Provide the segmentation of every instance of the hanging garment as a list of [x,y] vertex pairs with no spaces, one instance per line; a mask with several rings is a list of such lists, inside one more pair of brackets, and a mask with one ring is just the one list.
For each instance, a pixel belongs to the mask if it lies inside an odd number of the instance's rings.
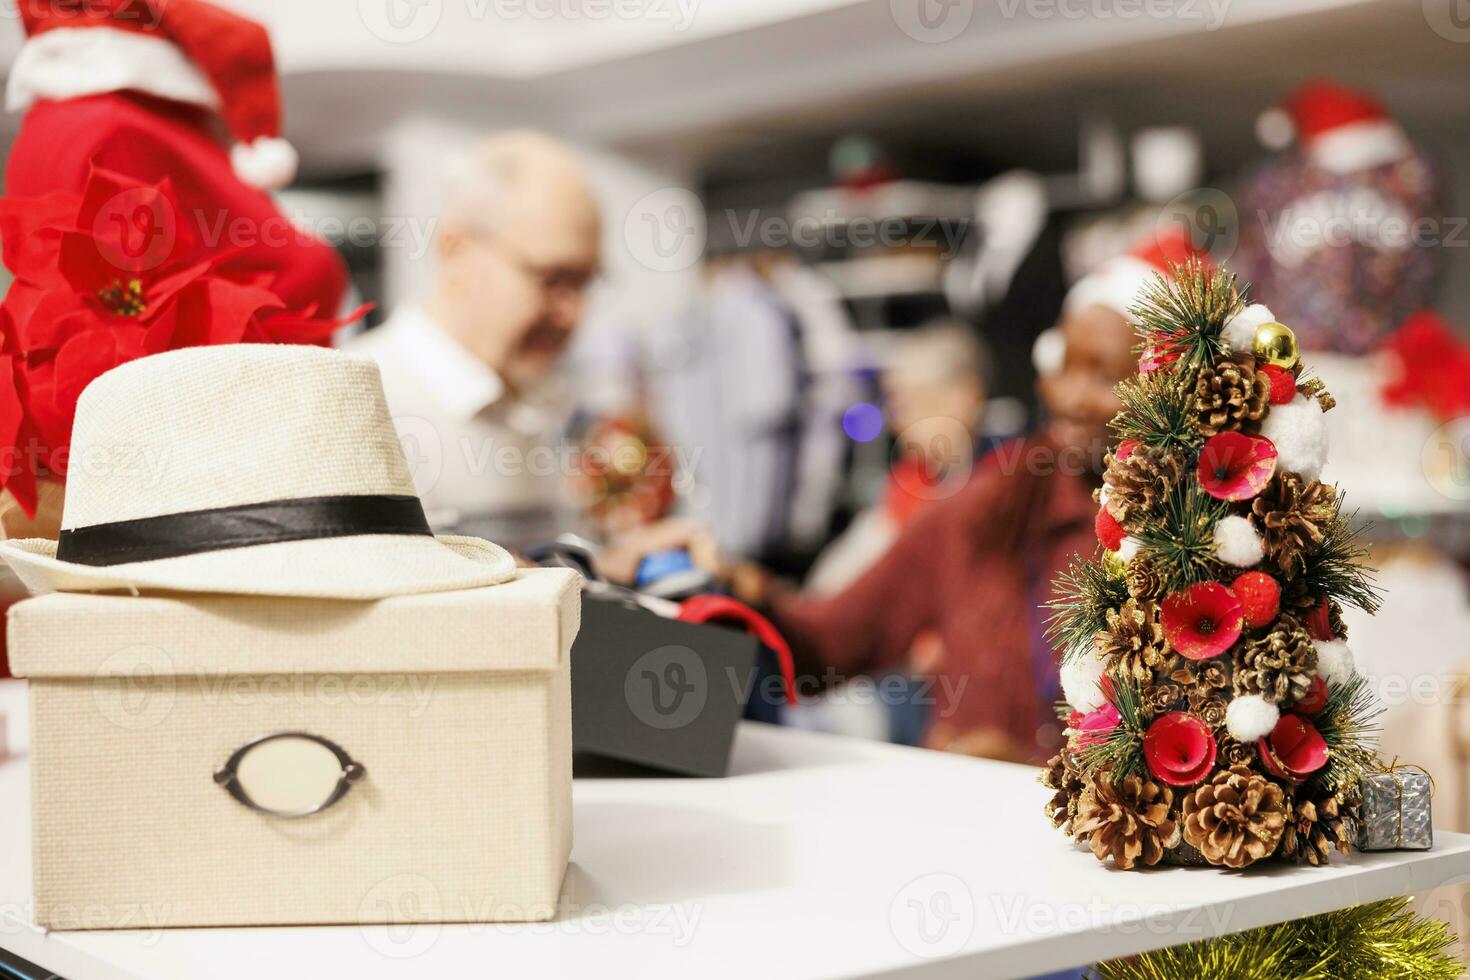
[[954,312],[975,321],[993,350],[994,366],[991,397],[1013,398],[1028,406],[1034,405],[1034,374],[1030,353],[1036,337],[1056,323],[1067,286],[1062,264],[1060,223],[1049,204],[1043,178],[1026,171],[1011,171],[994,178],[977,192],[975,217],[967,243],[945,275],[946,296]]
[[791,312],[766,283],[744,266],[727,266],[714,273],[700,302],[655,330],[651,343],[650,395],[655,424],[693,465],[696,486],[686,510],[712,528],[724,552],[734,556],[756,557],[783,540],[787,510],[795,480],[795,450],[800,408],[800,353]]
[[803,369],[796,451],[795,487],[786,517],[787,545],[797,551],[812,552],[826,541],[836,503],[843,487],[848,443],[842,428],[843,413],[863,395],[863,388],[853,373],[857,360],[858,338],[838,291],[826,277],[804,266],[789,263],[774,268],[768,280],[791,311],[798,334]]

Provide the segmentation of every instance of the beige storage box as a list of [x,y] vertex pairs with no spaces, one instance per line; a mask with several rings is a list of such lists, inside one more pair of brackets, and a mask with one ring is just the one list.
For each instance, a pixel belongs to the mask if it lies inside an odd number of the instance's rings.
[[572,842],[569,653],[581,616],[577,576],[566,569],[532,569],[501,585],[369,601],[196,596],[176,597],[53,593],[23,601],[10,610],[8,632],[12,668],[30,681],[35,922],[53,929],[542,920],[555,912]]

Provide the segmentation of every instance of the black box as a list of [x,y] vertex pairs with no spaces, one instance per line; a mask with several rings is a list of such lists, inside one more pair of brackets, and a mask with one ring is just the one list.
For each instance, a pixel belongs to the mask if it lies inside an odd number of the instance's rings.
[[583,595],[581,628],[571,651],[573,740],[575,751],[630,762],[665,772],[697,776],[723,776],[727,771],[734,732],[756,676],[759,641],[751,635],[717,625],[687,623],[666,618],[619,600]]

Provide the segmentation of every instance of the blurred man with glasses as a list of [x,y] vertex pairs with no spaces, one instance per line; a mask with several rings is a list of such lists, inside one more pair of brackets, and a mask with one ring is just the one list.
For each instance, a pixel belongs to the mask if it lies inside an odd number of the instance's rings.
[[525,130],[496,135],[478,144],[450,167],[435,240],[436,270],[425,302],[396,309],[384,325],[351,342],[347,350],[376,359],[419,493],[435,527],[479,534],[517,549],[552,539],[567,526],[566,491],[569,451],[560,438],[570,402],[555,370],[582,317],[586,294],[600,267],[600,216],[590,185],[571,150],[547,136]]

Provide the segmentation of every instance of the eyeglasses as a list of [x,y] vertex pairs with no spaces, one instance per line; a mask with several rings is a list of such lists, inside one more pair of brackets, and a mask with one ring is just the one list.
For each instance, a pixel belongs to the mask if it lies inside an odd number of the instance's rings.
[[595,266],[591,267],[549,266],[537,263],[527,258],[503,237],[486,231],[476,231],[475,237],[495,248],[513,265],[534,282],[544,295],[556,299],[575,299],[585,293],[602,275],[601,269]]

